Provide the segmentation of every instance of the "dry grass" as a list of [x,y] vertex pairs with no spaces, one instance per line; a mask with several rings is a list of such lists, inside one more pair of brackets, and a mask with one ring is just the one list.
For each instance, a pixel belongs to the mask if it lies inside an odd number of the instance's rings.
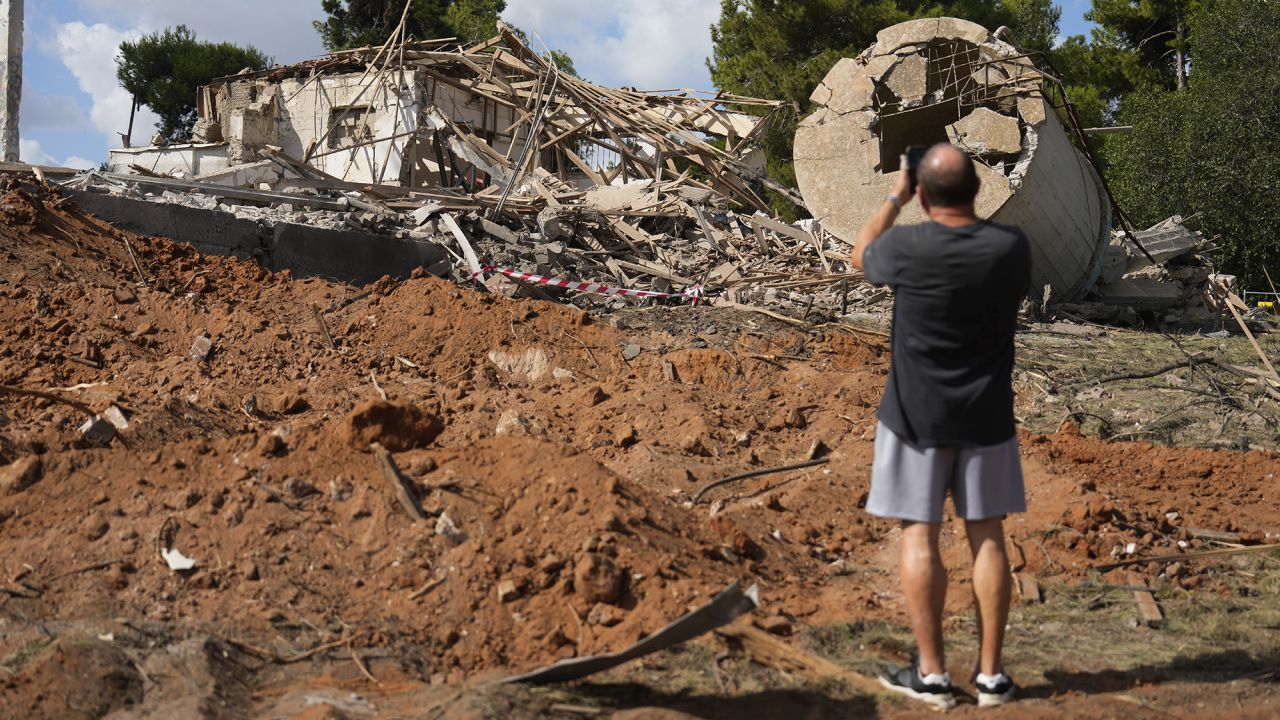
[[[1110,438],[1139,440],[1186,447],[1227,447],[1239,449],[1276,449],[1280,430],[1280,403],[1270,397],[1253,380],[1209,364],[1178,368],[1151,378],[1101,381],[1112,376],[1148,372],[1197,356],[1260,371],[1262,362],[1245,337],[1210,338],[1201,335],[1179,336],[1158,333],[1109,329],[1100,337],[1082,337],[1046,332],[1031,332],[1019,334],[1015,381],[1018,391],[1018,414],[1025,427],[1035,432],[1054,432],[1068,417],[1074,417],[1084,432]],[[1280,358],[1280,337],[1264,334],[1258,340],[1270,357]]]

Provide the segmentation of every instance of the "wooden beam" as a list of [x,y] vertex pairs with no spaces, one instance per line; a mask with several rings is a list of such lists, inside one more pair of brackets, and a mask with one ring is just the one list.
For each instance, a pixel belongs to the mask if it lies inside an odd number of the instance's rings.
[[739,646],[746,655],[756,662],[779,671],[799,675],[813,681],[825,681],[836,679],[844,682],[860,692],[878,696],[887,696],[888,692],[877,680],[841,666],[832,661],[796,648],[775,636],[752,626],[746,621],[741,621],[715,630],[716,634]]
[[1143,589],[1134,589],[1134,598],[1138,608],[1140,620],[1149,628],[1158,628],[1162,625],[1163,617],[1159,607],[1153,595],[1144,579],[1134,571],[1126,571],[1126,582],[1130,585]]

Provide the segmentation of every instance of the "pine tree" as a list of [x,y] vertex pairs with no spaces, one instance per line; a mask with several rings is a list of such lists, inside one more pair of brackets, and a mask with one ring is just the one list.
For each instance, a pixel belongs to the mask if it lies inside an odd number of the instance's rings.
[[197,89],[216,78],[235,74],[244,69],[261,70],[271,65],[271,59],[255,48],[201,41],[185,26],[180,26],[144,36],[136,41],[122,43],[116,60],[118,81],[133,97],[135,109],[140,106],[150,107],[160,118],[159,134],[168,142],[189,137],[195,118]]

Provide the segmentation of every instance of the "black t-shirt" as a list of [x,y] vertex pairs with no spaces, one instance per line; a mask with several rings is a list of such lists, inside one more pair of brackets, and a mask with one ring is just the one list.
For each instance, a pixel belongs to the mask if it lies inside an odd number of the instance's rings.
[[1011,379],[1017,311],[1030,285],[1030,248],[1020,229],[984,221],[954,229],[934,222],[890,228],[864,251],[864,273],[869,282],[891,286],[895,289],[890,370],[878,415],[884,425],[912,444],[924,447],[952,446],[975,447],[994,445],[1010,439],[1015,433]]

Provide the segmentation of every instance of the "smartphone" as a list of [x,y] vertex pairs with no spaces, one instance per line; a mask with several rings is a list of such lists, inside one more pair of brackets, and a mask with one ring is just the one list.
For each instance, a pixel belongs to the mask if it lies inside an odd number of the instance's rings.
[[907,171],[910,187],[910,192],[915,193],[917,186],[917,170],[928,148],[924,146],[907,146],[900,159],[901,167]]

